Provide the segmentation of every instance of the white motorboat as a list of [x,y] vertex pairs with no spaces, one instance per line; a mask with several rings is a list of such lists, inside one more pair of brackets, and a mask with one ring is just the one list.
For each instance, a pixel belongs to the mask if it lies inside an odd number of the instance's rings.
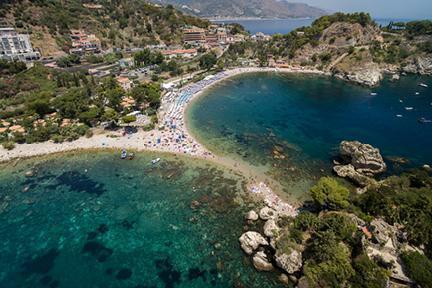
[[151,162],[153,165],[158,163],[158,161],[159,163],[161,159],[159,158],[155,158],[157,159],[153,159]]

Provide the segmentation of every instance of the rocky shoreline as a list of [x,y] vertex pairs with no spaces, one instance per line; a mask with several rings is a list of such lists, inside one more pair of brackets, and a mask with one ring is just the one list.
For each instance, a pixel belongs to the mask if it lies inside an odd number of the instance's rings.
[[[305,259],[303,254],[306,248],[305,240],[299,243],[292,239],[297,236],[291,235],[293,222],[297,215],[276,208],[270,205],[266,205],[259,210],[251,210],[245,216],[244,232],[239,238],[240,247],[250,259],[251,263],[256,270],[265,272],[272,271],[279,273],[279,280],[282,284],[305,288],[310,287],[304,272]],[[391,264],[389,283],[403,283],[410,286],[413,282],[405,273],[401,259],[401,255],[406,252],[415,252],[424,253],[422,250],[408,243],[404,226],[396,223],[392,225],[386,222],[384,218],[379,217],[366,221],[360,218],[354,212],[340,211],[335,211],[324,209],[317,215],[317,219],[325,219],[333,215],[348,219],[361,235],[361,248],[369,258]],[[339,156],[334,161],[334,173],[338,176],[346,179],[353,184],[358,195],[369,189],[387,185],[385,180],[377,181],[374,177],[386,171],[387,166],[378,148],[356,141],[341,141],[339,149]],[[422,169],[431,172],[431,168],[426,164]],[[309,234],[306,239],[312,236]]]

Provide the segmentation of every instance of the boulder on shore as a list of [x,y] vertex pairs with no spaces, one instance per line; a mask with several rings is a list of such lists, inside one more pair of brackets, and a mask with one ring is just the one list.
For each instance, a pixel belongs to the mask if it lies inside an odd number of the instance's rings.
[[292,274],[300,270],[302,266],[302,256],[300,252],[295,250],[293,250],[288,254],[284,253],[280,254],[277,254],[275,259],[276,263],[281,269],[285,270],[288,274]]
[[255,221],[259,219],[259,215],[254,211],[253,210],[249,211],[245,216],[245,219],[249,221]]
[[266,254],[262,251],[260,251],[256,253],[253,258],[253,264],[255,268],[259,271],[270,271],[274,269],[273,265],[270,263],[268,259]]
[[369,176],[373,176],[377,174],[385,172],[387,168],[379,149],[372,146],[368,144],[364,144],[357,141],[342,141],[339,150],[341,158],[347,163],[345,164],[350,164],[354,167],[356,171],[362,174]]
[[248,231],[248,232],[243,233],[239,239],[241,246],[241,247],[246,254],[250,255],[256,250],[257,250],[260,245],[269,245],[268,241],[263,237],[260,233],[252,231]]
[[270,238],[276,237],[277,236],[280,229],[274,219],[270,219],[266,221],[263,228],[264,232],[264,235]]
[[262,220],[268,220],[276,217],[277,215],[276,211],[275,210],[270,208],[266,206],[260,210],[259,215]]

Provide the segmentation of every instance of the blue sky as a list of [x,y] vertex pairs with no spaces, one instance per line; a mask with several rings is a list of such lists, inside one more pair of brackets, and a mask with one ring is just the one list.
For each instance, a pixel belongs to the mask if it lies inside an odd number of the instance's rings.
[[289,2],[302,2],[328,10],[333,11],[351,12],[356,11],[365,11],[371,13],[372,17],[401,18],[426,19],[432,19],[432,0],[289,0]]

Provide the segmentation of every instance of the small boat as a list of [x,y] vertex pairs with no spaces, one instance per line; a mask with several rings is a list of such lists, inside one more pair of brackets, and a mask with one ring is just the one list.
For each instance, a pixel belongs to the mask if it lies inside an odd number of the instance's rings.
[[428,85],[423,83],[420,83],[419,86],[426,88],[428,88]]
[[124,148],[121,153],[121,159],[126,159],[127,157],[127,152]]
[[420,92],[415,92],[415,95],[420,95]]
[[405,107],[405,110],[410,111],[414,109],[414,107]]
[[157,159],[153,159],[151,162],[153,165],[158,163],[158,161],[159,163],[161,159],[159,158],[155,158]]
[[396,117],[401,118],[404,116],[400,114],[397,114]]
[[374,92],[370,93],[371,96],[377,96],[378,94]]
[[423,123],[432,123],[432,120],[424,118],[425,117],[422,117],[418,119],[418,122]]
[[403,103],[403,100],[400,99],[399,102],[402,103]]

